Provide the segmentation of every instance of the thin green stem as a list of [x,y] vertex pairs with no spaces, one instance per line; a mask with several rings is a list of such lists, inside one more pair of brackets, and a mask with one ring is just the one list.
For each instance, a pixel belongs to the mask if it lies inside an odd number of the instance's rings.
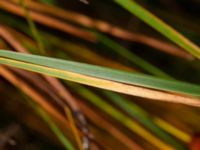
[[33,36],[35,39],[38,45],[39,50],[41,54],[45,55],[45,50],[44,46],[42,42],[42,38],[40,36],[34,23],[30,15],[29,11],[26,6],[24,0],[20,0],[20,4],[24,10],[26,17],[28,23],[31,31],[33,35]]
[[122,7],[129,11],[131,13],[136,16],[143,21],[153,28],[178,45],[190,53],[197,58],[200,59],[200,48],[174,29],[163,21],[141,6],[138,4],[133,0],[113,0]]

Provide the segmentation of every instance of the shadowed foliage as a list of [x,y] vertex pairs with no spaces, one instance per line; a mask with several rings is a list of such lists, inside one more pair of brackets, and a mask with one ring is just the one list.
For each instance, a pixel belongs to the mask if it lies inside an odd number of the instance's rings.
[[39,150],[44,149],[55,150],[101,150],[106,149],[123,150],[127,149],[134,150],[153,150],[157,149],[164,150],[200,150],[199,144],[200,82],[200,65],[199,61],[200,55],[199,41],[200,37],[199,25],[200,3],[194,0],[162,0],[158,1],[136,0],[110,0],[104,1],[96,0],[0,0],[0,97],[1,101],[0,112],[0,149],[7,150],[17,149],[22,150],[30,149]]

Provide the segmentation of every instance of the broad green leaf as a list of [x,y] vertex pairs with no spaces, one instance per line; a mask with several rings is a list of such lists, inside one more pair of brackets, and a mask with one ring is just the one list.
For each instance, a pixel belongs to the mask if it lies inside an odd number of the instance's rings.
[[200,59],[200,48],[185,37],[174,29],[165,23],[157,17],[147,10],[142,7],[133,0],[114,0],[115,2],[127,10],[152,27],[169,39],[184,49],[189,52],[193,55],[199,59]]
[[[159,100],[171,102],[181,103],[193,106],[199,107],[200,103],[199,99],[191,96],[199,96],[200,87],[192,84],[170,80],[158,79],[154,77],[135,74],[130,73],[97,66],[74,62],[72,61],[66,61],[57,59],[33,55],[0,50],[0,64],[6,64],[15,67],[44,74],[75,82],[87,85],[109,90],[122,93],[141,97],[155,100]],[[190,94],[190,96],[182,95],[178,95],[174,93],[168,93],[163,91],[179,92],[178,93]],[[155,89],[164,90],[164,91],[153,90]],[[152,87],[154,89],[148,89]]]
[[[72,72],[89,76],[104,79],[132,85],[135,85],[150,88],[167,91],[181,93],[190,95],[195,96],[200,96],[200,86],[188,83],[171,80],[161,79],[154,77],[146,75],[137,74],[126,72],[98,66],[81,63],[70,61],[52,58],[34,55],[20,53],[2,50],[0,50],[0,63],[5,64],[7,64],[1,60],[4,58],[12,59],[14,60],[26,62],[30,66],[33,64],[44,66],[51,68]],[[26,68],[30,70],[32,69],[30,68]]]

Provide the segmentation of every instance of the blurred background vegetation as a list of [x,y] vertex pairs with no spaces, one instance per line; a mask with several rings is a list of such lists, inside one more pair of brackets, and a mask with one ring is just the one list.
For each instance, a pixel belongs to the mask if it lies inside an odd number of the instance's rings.
[[[47,149],[51,150],[74,149],[89,149],[94,150],[98,149],[121,150],[130,149],[134,150],[177,149],[183,150],[187,149],[194,150],[200,150],[200,140],[198,134],[200,130],[200,108],[174,103],[155,101],[137,97],[129,96],[78,84],[8,67],[1,67],[0,72],[0,149],[7,150],[38,150]],[[200,65],[199,60],[173,43],[158,32],[124,9],[113,0],[14,0],[0,0],[0,49],[16,51],[70,60],[108,67],[131,72],[141,73],[193,83],[200,84]],[[200,45],[200,0],[134,0],[148,10],[198,45]]]

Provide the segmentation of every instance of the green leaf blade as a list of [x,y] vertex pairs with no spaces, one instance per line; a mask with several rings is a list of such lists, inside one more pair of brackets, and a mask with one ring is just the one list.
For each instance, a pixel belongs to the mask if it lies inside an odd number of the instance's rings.
[[162,34],[169,39],[187,51],[199,59],[200,59],[200,48],[185,37],[174,29],[168,25],[148,11],[132,0],[115,0],[115,2],[133,14],[146,23]]
[[[0,61],[1,64],[6,64],[9,62],[2,62],[1,58],[6,58],[20,61],[38,65],[56,69],[69,71],[75,73],[81,74],[97,78],[109,80],[113,81],[127,84],[140,86],[148,88],[152,88],[154,89],[180,93],[195,96],[200,96],[200,86],[188,83],[172,80],[160,79],[152,76],[137,74],[112,69],[93,65],[86,64],[70,61],[63,60],[52,58],[34,55],[19,53],[2,50],[0,50]],[[37,70],[38,73],[41,70]],[[31,68],[28,69],[31,70]],[[25,68],[27,67],[26,65]]]

